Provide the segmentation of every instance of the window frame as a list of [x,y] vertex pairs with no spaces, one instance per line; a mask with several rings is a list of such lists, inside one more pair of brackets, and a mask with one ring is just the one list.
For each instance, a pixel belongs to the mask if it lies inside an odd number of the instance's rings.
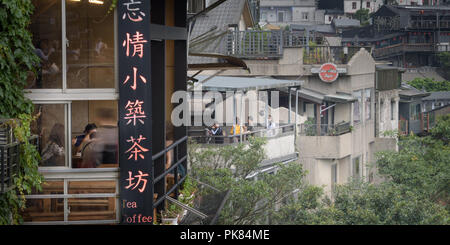
[[[114,88],[68,88],[67,79],[67,45],[68,41],[66,36],[67,32],[66,13],[66,0],[61,0],[61,11],[62,59],[62,89],[24,89],[26,97],[31,100],[34,105],[57,104],[64,104],[65,140],[66,147],[65,152],[65,162],[64,166],[39,166],[38,170],[44,177],[45,181],[59,180],[64,182],[64,194],[53,194],[41,195],[37,194],[25,195],[25,199],[64,199],[64,221],[25,222],[25,224],[104,224],[119,223],[120,219],[119,190],[119,167],[109,168],[88,168],[76,169],[72,168],[72,150],[71,146],[72,134],[72,101],[92,101],[115,100],[119,100],[118,85],[118,38],[116,34],[118,21],[117,16],[117,9],[114,10],[114,83]],[[75,198],[86,198],[102,197],[115,197],[116,220],[90,220],[70,221],[69,218],[70,209],[68,205],[68,199]],[[116,181],[116,189],[115,193],[74,194],[69,194],[68,189],[68,183],[71,181],[82,181],[87,181],[112,180]]]

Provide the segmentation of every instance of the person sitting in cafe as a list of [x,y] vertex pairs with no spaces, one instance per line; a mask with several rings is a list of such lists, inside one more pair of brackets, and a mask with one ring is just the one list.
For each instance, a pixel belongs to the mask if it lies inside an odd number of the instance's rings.
[[84,144],[83,148],[81,151],[81,155],[82,161],[80,166],[78,167],[83,168],[94,168],[98,167],[101,163],[102,158],[101,153],[98,148],[97,133],[93,131],[90,135],[89,139],[86,144]]
[[77,136],[72,139],[73,150],[73,154],[75,155],[81,152],[84,145],[90,140],[91,136],[91,134],[96,132],[97,127],[95,123],[91,123],[93,124],[88,124],[86,125],[82,135]]
[[55,123],[52,129],[49,136],[48,141],[41,154],[42,166],[63,166],[65,161],[64,138],[64,125],[59,123]]

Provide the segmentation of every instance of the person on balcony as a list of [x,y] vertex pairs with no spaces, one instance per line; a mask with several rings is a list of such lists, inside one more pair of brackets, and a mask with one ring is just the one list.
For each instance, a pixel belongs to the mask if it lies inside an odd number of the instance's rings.
[[267,129],[268,129],[267,134],[268,137],[271,137],[276,135],[276,130],[277,126],[275,122],[273,120],[271,115],[268,116],[268,120]]
[[230,131],[231,136],[232,135],[236,135],[238,137],[233,137],[233,142],[239,142],[239,137],[241,134],[241,129],[240,122],[239,118],[236,118],[236,122],[232,127]]
[[214,138],[213,142],[216,144],[223,144],[224,140],[224,138],[223,136],[225,135],[222,128],[221,128],[217,122],[215,122],[213,126],[211,128],[209,132]]

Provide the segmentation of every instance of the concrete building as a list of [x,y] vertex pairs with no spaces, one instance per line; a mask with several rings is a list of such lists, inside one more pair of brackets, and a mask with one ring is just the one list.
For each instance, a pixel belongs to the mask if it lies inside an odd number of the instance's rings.
[[448,91],[440,91],[436,92],[431,92],[429,96],[422,98],[423,103],[425,111],[429,111],[450,104],[450,92]]
[[419,6],[424,5],[424,0],[396,0],[396,2],[398,5],[402,5]]
[[265,22],[276,25],[281,25],[283,26],[291,24],[314,24],[321,20],[316,20],[316,16],[317,2],[316,0],[260,0],[260,22]]
[[[362,49],[353,56],[347,63],[338,65],[339,69],[343,72],[335,82],[322,82],[316,74],[309,73],[302,88],[299,92],[301,107],[310,119],[310,123],[299,125],[297,144],[301,162],[310,173],[307,177],[308,182],[317,185],[325,185],[327,193],[331,192],[334,185],[347,182],[351,178],[363,178],[368,176],[367,164],[372,160],[372,146],[375,140],[374,129],[375,125],[374,96],[375,63],[368,52]],[[306,64],[305,69],[310,71],[319,66]]]
[[383,0],[344,0],[344,13],[348,16],[353,16],[358,10],[363,9],[368,9],[370,14],[371,13],[376,12],[383,4]]

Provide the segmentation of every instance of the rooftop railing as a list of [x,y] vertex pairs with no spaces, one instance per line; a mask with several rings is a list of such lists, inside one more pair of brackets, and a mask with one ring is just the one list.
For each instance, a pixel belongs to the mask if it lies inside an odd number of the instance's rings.
[[370,53],[371,49],[370,47],[350,46],[351,47],[345,46],[337,46],[313,45],[315,46],[304,47],[303,54],[303,64],[321,64],[329,62],[336,64],[345,64],[362,48],[366,49]]
[[300,47],[307,46],[310,41],[318,44],[322,44],[322,38],[315,38],[312,36],[308,38],[304,36],[303,32],[297,31],[284,31],[284,30],[268,31],[246,30],[248,31],[231,31],[227,33],[226,40],[226,46],[227,54],[235,57],[249,59],[259,59],[266,58],[270,59],[277,58],[281,58],[283,54],[283,49],[287,47]]

